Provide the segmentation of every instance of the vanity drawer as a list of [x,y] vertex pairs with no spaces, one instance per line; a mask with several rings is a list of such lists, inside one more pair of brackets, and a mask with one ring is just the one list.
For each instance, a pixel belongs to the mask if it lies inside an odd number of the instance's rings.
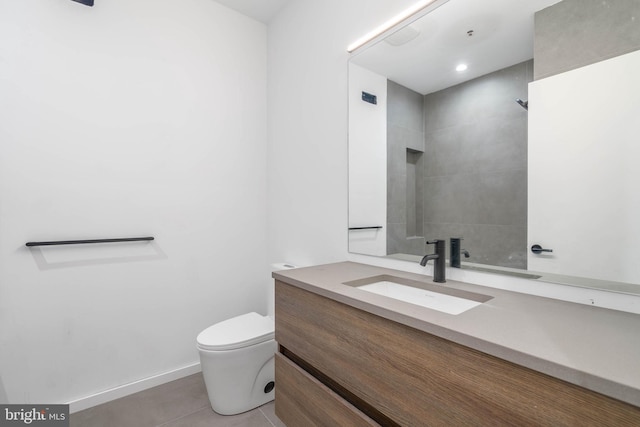
[[322,426],[332,427],[337,426],[369,427],[380,426],[316,379],[278,352],[275,357],[275,374],[277,386],[275,390],[275,405],[276,415],[289,427],[299,427]]
[[[417,425],[476,425],[490,422],[495,425],[554,425],[640,425],[640,408],[619,401],[549,376],[403,325],[278,281],[276,285],[276,338],[283,352],[291,354],[290,358],[305,362],[307,371],[321,374],[315,375],[380,424]],[[381,416],[371,415],[371,407]]]

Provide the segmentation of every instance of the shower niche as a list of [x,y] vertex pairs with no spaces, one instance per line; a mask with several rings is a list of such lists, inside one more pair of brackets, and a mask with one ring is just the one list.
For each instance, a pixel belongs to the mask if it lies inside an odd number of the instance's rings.
[[420,238],[424,236],[423,227],[423,198],[424,194],[423,189],[423,171],[422,158],[423,152],[417,151],[407,148],[406,153],[406,198],[407,202],[406,213],[406,229],[407,239]]

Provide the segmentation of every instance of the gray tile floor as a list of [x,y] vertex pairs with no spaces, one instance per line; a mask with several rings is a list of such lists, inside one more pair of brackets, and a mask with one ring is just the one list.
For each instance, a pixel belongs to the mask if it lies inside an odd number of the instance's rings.
[[202,375],[199,373],[171,382],[125,397],[103,404],[70,415],[70,427],[203,427],[207,426],[220,427],[284,427],[283,423],[276,417],[273,401],[251,411],[233,416],[223,416],[215,413],[210,407]]

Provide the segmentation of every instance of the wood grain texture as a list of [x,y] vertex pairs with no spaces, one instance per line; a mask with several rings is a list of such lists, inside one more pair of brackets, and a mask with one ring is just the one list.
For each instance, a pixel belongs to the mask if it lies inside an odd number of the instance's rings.
[[290,351],[395,422],[404,426],[442,425],[583,426],[640,426],[640,408],[619,401],[543,374],[374,315],[277,281],[276,286],[276,340]]
[[276,354],[275,360],[276,378],[275,414],[289,427],[300,427],[319,426],[334,427],[338,426],[361,427],[380,426],[374,422],[317,380],[280,354]]

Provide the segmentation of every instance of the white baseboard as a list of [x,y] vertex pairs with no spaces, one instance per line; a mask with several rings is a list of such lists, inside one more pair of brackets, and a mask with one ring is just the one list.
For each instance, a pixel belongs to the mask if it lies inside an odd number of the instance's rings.
[[195,364],[164,373],[130,383],[88,396],[69,402],[70,408],[70,413],[76,412],[101,404],[123,397],[172,381],[194,374],[201,371],[200,362]]

